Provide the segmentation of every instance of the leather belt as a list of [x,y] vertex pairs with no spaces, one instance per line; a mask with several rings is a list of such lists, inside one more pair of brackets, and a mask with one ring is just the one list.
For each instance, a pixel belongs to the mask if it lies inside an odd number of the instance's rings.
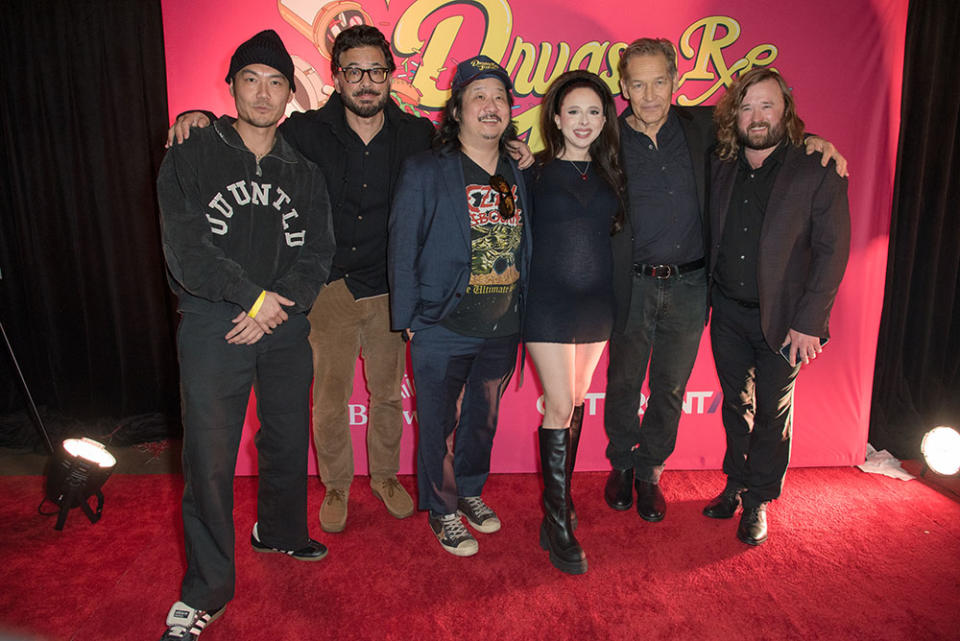
[[662,265],[640,264],[634,264],[634,271],[639,275],[651,276],[660,279],[666,279],[705,267],[705,259],[703,258],[685,264],[677,265]]

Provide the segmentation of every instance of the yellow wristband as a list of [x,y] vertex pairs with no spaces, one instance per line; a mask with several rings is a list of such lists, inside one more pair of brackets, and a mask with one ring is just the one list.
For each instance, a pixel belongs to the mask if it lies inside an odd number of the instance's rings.
[[253,305],[247,315],[251,318],[255,318],[261,307],[266,295],[266,290],[262,290],[261,294],[259,296]]

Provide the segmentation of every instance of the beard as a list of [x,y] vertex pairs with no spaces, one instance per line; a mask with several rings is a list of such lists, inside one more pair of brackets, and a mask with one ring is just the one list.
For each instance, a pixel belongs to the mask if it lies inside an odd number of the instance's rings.
[[[378,92],[368,89],[360,89],[353,93],[345,92],[341,93],[341,98],[346,108],[358,116],[365,118],[372,117],[383,110],[389,97],[389,91],[385,91],[381,96]],[[367,104],[362,104],[356,101],[356,97],[365,96],[380,96],[379,100],[373,103]]]
[[[772,127],[767,123],[759,123],[751,122],[745,130],[738,128],[738,138],[740,143],[746,148],[756,150],[761,150],[774,147],[780,143],[784,138],[786,134],[783,121]],[[750,128],[758,124],[763,124],[766,128],[764,132],[749,133]]]

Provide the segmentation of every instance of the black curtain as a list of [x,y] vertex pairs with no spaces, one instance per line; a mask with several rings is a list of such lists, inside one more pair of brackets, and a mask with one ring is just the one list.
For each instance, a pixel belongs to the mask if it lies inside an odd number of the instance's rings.
[[960,427],[960,229],[960,29],[960,3],[931,0],[915,0],[910,3],[907,25],[900,132],[885,293],[877,354],[870,427],[870,442],[879,449],[888,449],[900,458],[917,458],[922,435],[934,425],[945,424]]
[[[29,0],[3,0],[0,17],[4,26],[0,47],[4,91],[0,97],[2,179],[0,231],[0,316],[36,401],[54,414],[80,420],[159,413],[177,425],[177,376],[174,338],[175,312],[164,278],[154,180],[162,157],[168,116],[160,0]],[[0,413],[7,414],[26,406],[6,349],[0,349]]]

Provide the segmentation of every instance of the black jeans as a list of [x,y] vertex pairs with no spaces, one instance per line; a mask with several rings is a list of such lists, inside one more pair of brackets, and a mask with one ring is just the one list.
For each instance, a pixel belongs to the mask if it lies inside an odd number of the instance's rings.
[[[705,322],[707,293],[705,268],[663,279],[642,275],[634,275],[628,322],[623,332],[614,332],[610,342],[604,417],[604,425],[609,440],[606,455],[615,469],[635,468],[638,479],[654,483],[658,482],[666,460],[674,449],[686,385],[694,365]],[[638,416],[642,399],[641,391],[648,364],[650,397],[641,422]]]
[[414,376],[419,434],[417,453],[417,479],[420,509],[429,509],[433,515],[456,513],[458,497],[480,495],[489,473],[492,444],[497,424],[500,399],[511,377],[517,358],[518,335],[501,338],[480,338],[463,336],[439,325],[417,331],[411,342],[411,359]]
[[309,406],[312,358],[308,340],[309,324],[304,314],[291,314],[288,320],[252,345],[229,345],[223,336],[234,326],[230,321],[184,313],[177,334],[184,432],[182,456],[185,485],[182,506],[187,568],[181,587],[181,600],[196,609],[213,610],[225,604],[233,597],[235,584],[233,498],[235,467],[251,386],[255,385],[260,429],[256,435],[259,475],[257,518],[260,538],[265,544],[282,549],[300,549],[308,543],[306,513],[308,440],[310,423]]
[[726,449],[723,466],[728,488],[747,488],[742,496],[745,507],[752,507],[779,497],[790,456],[793,410],[793,390],[800,366],[792,367],[764,339],[761,327],[759,309],[743,307],[714,288],[712,299],[711,340],[716,368],[723,395],[722,419],[726,437]]

